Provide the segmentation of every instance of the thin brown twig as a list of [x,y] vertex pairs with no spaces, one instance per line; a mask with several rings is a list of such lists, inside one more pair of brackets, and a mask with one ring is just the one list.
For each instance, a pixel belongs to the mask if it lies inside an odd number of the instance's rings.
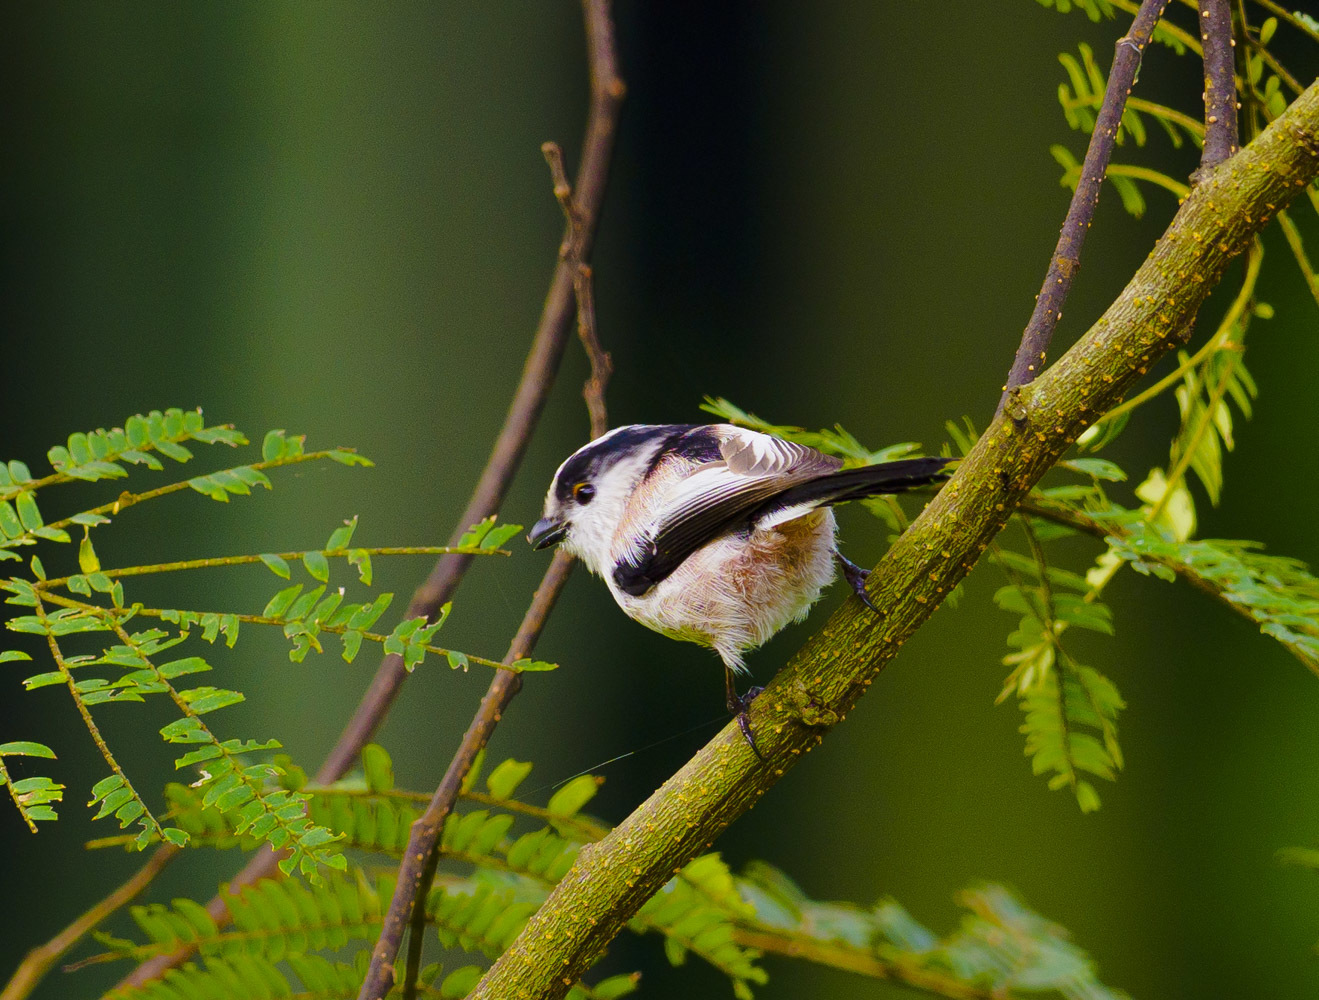
[[[505,708],[521,689],[521,675],[508,671],[498,671],[424,814],[413,824],[392,898],[358,1000],[384,997],[394,985],[394,966],[406,924],[410,929],[403,991],[405,1000],[415,997],[425,926],[425,904],[438,864],[437,842],[473,762],[488,741]],[[555,195],[563,208],[568,230],[560,250],[560,266],[571,270],[579,333],[590,360],[591,374],[583,391],[589,410],[593,438],[608,429],[603,392],[613,365],[596,336],[589,266],[585,262],[582,228],[584,222],[583,209],[565,174],[560,147],[548,142],[541,147],[551,171]],[[592,141],[592,124],[604,117],[610,127],[604,141],[611,142],[624,87],[618,76],[610,0],[583,0],[591,78],[592,105],[586,142]],[[553,559],[509,651],[506,664],[528,655],[571,570],[572,558],[560,552]]]
[[[576,314],[575,263],[588,260],[594,243],[625,87],[619,75],[609,0],[583,0],[587,29],[591,94],[581,160],[572,190],[577,225],[566,227],[564,242],[523,371],[502,428],[468,504],[448,542],[455,546],[469,526],[498,511],[524,454],[556,376]],[[385,656],[351,719],[314,778],[317,784],[331,784],[345,774],[389,711],[407,674],[400,656]],[[433,617],[456,590],[474,556],[447,555],[440,558],[425,582],[414,592],[406,617]],[[140,986],[187,959],[196,949],[186,945],[170,954],[144,962],[118,985],[122,988]],[[273,874],[277,867],[278,855],[262,848],[228,884],[230,893]],[[227,921],[227,909],[218,895],[206,907],[214,920]]]
[[611,355],[602,348],[596,332],[592,270],[589,265],[581,264],[575,279],[575,292],[578,303],[578,332],[590,362],[590,374],[583,387],[583,396],[588,409],[590,421],[590,432],[592,439],[601,436],[608,430],[608,420],[604,394],[606,386],[613,370]]
[[0,995],[0,1000],[19,1000],[28,996],[56,963],[87,934],[120,908],[130,902],[148,886],[165,866],[180,853],[179,849],[170,847],[156,850],[131,877],[77,918],[50,940],[30,950]]
[[[577,225],[566,228],[565,238],[574,244],[568,257],[561,252],[523,374],[502,429],[467,508],[454,531],[450,544],[456,544],[468,527],[498,511],[541,414],[560,363],[575,315],[574,261],[588,261],[595,237],[624,88],[619,78],[607,1],[587,3],[588,39],[591,63],[591,98],[579,169],[573,191]],[[384,661],[366,697],[315,779],[321,783],[331,783],[345,773],[382,720],[406,674],[398,657]],[[473,556],[447,556],[438,561],[432,574],[415,595],[407,615],[435,615],[457,587]]]
[[[611,357],[601,346],[596,329],[591,267],[580,257],[581,243],[578,234],[582,216],[564,169],[561,149],[556,143],[548,142],[541,147],[551,172],[554,193],[563,209],[569,232],[561,248],[561,256],[574,270],[573,288],[577,309],[577,329],[590,363],[590,374],[583,387],[583,396],[588,409],[591,438],[600,437],[608,428],[605,388],[613,369]],[[503,698],[499,711],[514,697],[521,685],[508,690],[505,698],[502,672],[494,679],[468,732],[471,742],[465,739],[449,771],[462,764],[455,788],[445,790],[449,775],[437,790],[432,806],[438,804],[438,821],[426,829],[425,838],[414,846],[410,841],[408,854],[427,852],[428,860],[417,888],[412,891],[412,911],[403,995],[409,1000],[413,997],[420,965],[425,921],[425,900],[434,877],[439,854],[435,846],[445,818],[451,810],[460,786],[478,751],[485,745],[494,726],[478,727],[478,721],[487,710],[487,703]],[[550,588],[550,578],[560,572],[556,560],[548,570],[541,589]],[[552,602],[567,574],[563,569],[563,579],[555,587],[549,598]],[[397,885],[404,885],[401,876]]]
[[1033,312],[1018,347],[998,408],[1001,413],[1014,391],[1034,380],[1043,368],[1047,351],[1075,275],[1080,265],[1080,253],[1097,205],[1127,99],[1141,63],[1144,51],[1168,0],[1144,0],[1127,34],[1118,40],[1103,100],[1093,129],[1080,176]]
[[1319,89],[1317,82],[1223,171],[1215,171],[1186,198],[1165,233],[1121,293],[1076,344],[1024,395],[1025,423],[1005,413],[994,419],[945,485],[867,578],[869,597],[886,611],[879,620],[849,601],[815,633],[748,708],[763,756],[756,757],[732,722],[598,844],[580,851],[570,870],[469,995],[469,1000],[561,999],[642,906],[682,867],[748,810],[844,719],[878,675],[971,568],[1023,498],[1098,414],[1112,407],[1149,366],[1178,345],[1178,334],[1277,206],[1285,206],[1319,175]]
[[[577,259],[574,277],[574,292],[577,308],[577,331],[591,365],[591,373],[583,388],[583,396],[588,409],[591,438],[599,437],[608,430],[607,413],[604,400],[604,389],[613,370],[611,355],[601,347],[596,331],[592,268],[586,262]],[[561,148],[555,142],[545,142],[541,148],[551,172],[554,193],[562,208],[570,233],[579,225],[580,212],[565,172]],[[574,252],[571,242],[566,240],[560,251],[567,258]]]
[[1232,14],[1229,0],[1199,0],[1199,28],[1203,49],[1205,124],[1205,141],[1199,168],[1193,176],[1194,181],[1238,151],[1240,147],[1239,142]]
[[[407,998],[414,994],[425,924],[425,904],[438,862],[439,853],[435,848],[444,825],[478,752],[484,747],[508,705],[522,687],[521,675],[513,671],[499,671],[483,698],[445,774],[422,815],[411,826],[409,840],[400,865],[394,893],[372,953],[370,965],[359,994],[360,1000],[383,997],[394,987],[394,964],[405,930],[410,929],[410,942],[404,994]],[[571,570],[573,558],[562,552],[555,554],[504,660],[509,663],[530,653]]]

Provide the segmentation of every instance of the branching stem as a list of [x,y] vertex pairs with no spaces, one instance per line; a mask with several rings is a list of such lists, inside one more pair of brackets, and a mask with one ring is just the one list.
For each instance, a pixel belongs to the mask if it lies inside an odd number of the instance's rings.
[[[101,606],[51,594],[44,594],[47,600],[60,606],[98,612],[111,616],[113,612]],[[246,614],[225,615],[243,623],[282,627],[291,623],[288,619],[267,616]],[[132,616],[140,616],[166,620],[176,609],[154,609],[134,605],[130,610]],[[470,654],[463,653],[471,663],[496,669],[509,670],[509,664]],[[359,633],[362,639],[384,645],[391,636],[361,630],[351,630]],[[446,658],[452,650],[423,643],[422,647],[427,653]],[[342,635],[350,630],[347,626],[318,625],[319,631],[337,635]]]
[[[497,512],[519,466],[549,394],[571,331],[575,311],[574,266],[562,258],[555,270],[523,372],[502,427],[467,506],[449,540],[455,546],[470,526]],[[590,260],[625,88],[618,72],[608,0],[584,0],[590,53],[591,100],[573,199],[581,221],[576,233],[578,260]],[[343,732],[314,778],[318,784],[331,784],[345,774],[388,713],[407,675],[401,656],[386,655]],[[406,617],[434,617],[456,590],[473,558],[469,555],[442,555],[425,582],[414,592]],[[186,959],[195,949],[183,946],[171,954],[144,963],[119,985],[136,986],[155,978]],[[278,859],[272,851],[260,851],[230,882],[231,891],[274,873]],[[207,910],[216,921],[226,919],[227,909],[219,896],[208,901]]]
[[749,713],[764,759],[747,748],[736,725],[728,726],[600,843],[583,847],[572,869],[472,993],[468,1000],[560,999],[646,900],[764,794],[850,710],[886,664],[970,569],[1017,506],[1084,429],[1111,406],[1158,358],[1177,347],[1182,332],[1235,256],[1244,251],[1267,219],[1319,175],[1319,87],[1316,83],[1246,149],[1206,177],[1185,200],[1167,231],[1105,314],[1054,366],[1017,396],[1021,414],[996,418],[945,485],[869,576],[868,589],[882,619],[849,602],[833,615],[752,704]]
[[[135,566],[100,571],[102,575],[110,579],[188,570],[252,564],[263,562],[265,557],[273,555],[286,561],[299,561],[311,551],[330,557],[346,557],[353,553],[363,553],[373,556],[453,554],[510,556],[512,552],[502,549],[481,549],[477,547],[423,546],[403,547],[357,547],[334,550],[307,550],[258,555],[218,557]],[[42,589],[67,585],[70,577],[50,578],[40,584]]]
[[[133,798],[143,809],[142,818],[146,820],[157,835],[164,839],[161,826],[111,752],[80,693],[71,669],[52,631],[48,627],[45,633],[51,655],[64,680],[85,727],[90,734],[98,750],[115,775],[121,779],[124,788],[130,791]],[[49,625],[43,601],[39,597],[34,610],[44,625]],[[51,595],[45,595],[49,600]]]
[[[413,824],[391,903],[359,994],[359,1000],[382,999],[393,985],[395,961],[406,921],[411,927],[403,988],[404,1000],[413,1000],[420,966],[424,925],[424,904],[438,864],[437,842],[466,776],[508,704],[521,688],[521,676],[502,670],[497,673],[423,816]],[[586,263],[590,237],[589,218],[598,211],[598,199],[583,206],[580,192],[569,187],[557,145],[542,146],[551,170],[555,194],[564,210],[567,226],[560,252],[560,269],[567,267],[577,309],[579,334],[591,360],[591,375],[584,390],[594,437],[608,428],[603,394],[612,365],[596,338],[589,269]],[[606,157],[611,148],[624,87],[619,76],[612,18],[612,0],[583,0],[592,98],[585,145]],[[504,661],[510,664],[530,652],[571,570],[572,558],[557,551]]]
[[1007,379],[998,409],[1003,411],[1012,392],[1031,382],[1044,367],[1047,350],[1062,313],[1062,309],[1079,266],[1082,247],[1097,205],[1127,99],[1141,63],[1144,50],[1168,0],[1144,0],[1127,35],[1118,40],[1101,107],[1097,115],[1080,176],[1033,312],[1023,335]]

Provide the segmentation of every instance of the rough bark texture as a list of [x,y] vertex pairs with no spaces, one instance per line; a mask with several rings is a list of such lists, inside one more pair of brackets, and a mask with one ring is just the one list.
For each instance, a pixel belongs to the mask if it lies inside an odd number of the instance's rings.
[[1319,90],[1317,83],[1251,145],[1203,178],[1119,298],[1072,349],[1033,383],[1017,389],[955,475],[891,549],[869,580],[871,599],[887,612],[880,623],[856,601],[848,601],[785,667],[751,707],[752,724],[765,759],[759,761],[731,723],[602,842],[584,847],[575,865],[471,995],[472,999],[561,998],[648,897],[766,792],[849,711],[877,674],[972,566],[1023,497],[1089,424],[1118,401],[1157,359],[1169,351],[1232,260],[1267,221],[1319,174]]

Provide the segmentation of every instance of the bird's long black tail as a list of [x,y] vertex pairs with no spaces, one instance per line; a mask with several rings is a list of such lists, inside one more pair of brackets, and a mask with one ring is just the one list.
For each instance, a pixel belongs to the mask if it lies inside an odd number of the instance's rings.
[[944,481],[951,475],[946,468],[954,459],[932,457],[906,459],[838,471],[790,488],[775,498],[774,506],[779,509],[805,504],[831,505],[879,495],[897,493],[921,486]]

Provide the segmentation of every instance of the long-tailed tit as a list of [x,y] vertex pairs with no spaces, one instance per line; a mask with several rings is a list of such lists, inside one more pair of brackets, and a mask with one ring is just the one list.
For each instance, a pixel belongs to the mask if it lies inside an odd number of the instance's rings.
[[546,497],[543,515],[527,538],[537,550],[559,542],[604,581],[626,615],[661,634],[713,648],[725,665],[727,706],[755,751],[745,711],[758,688],[738,697],[733,674],[744,671],[743,653],[764,643],[790,622],[802,619],[840,568],[855,593],[873,610],[864,586],[868,573],[838,552],[832,504],[901,491],[947,479],[947,458],[914,458],[845,470],[840,460],[803,445],[727,424],[707,425],[627,425],[611,431],[575,452],[558,468]]

